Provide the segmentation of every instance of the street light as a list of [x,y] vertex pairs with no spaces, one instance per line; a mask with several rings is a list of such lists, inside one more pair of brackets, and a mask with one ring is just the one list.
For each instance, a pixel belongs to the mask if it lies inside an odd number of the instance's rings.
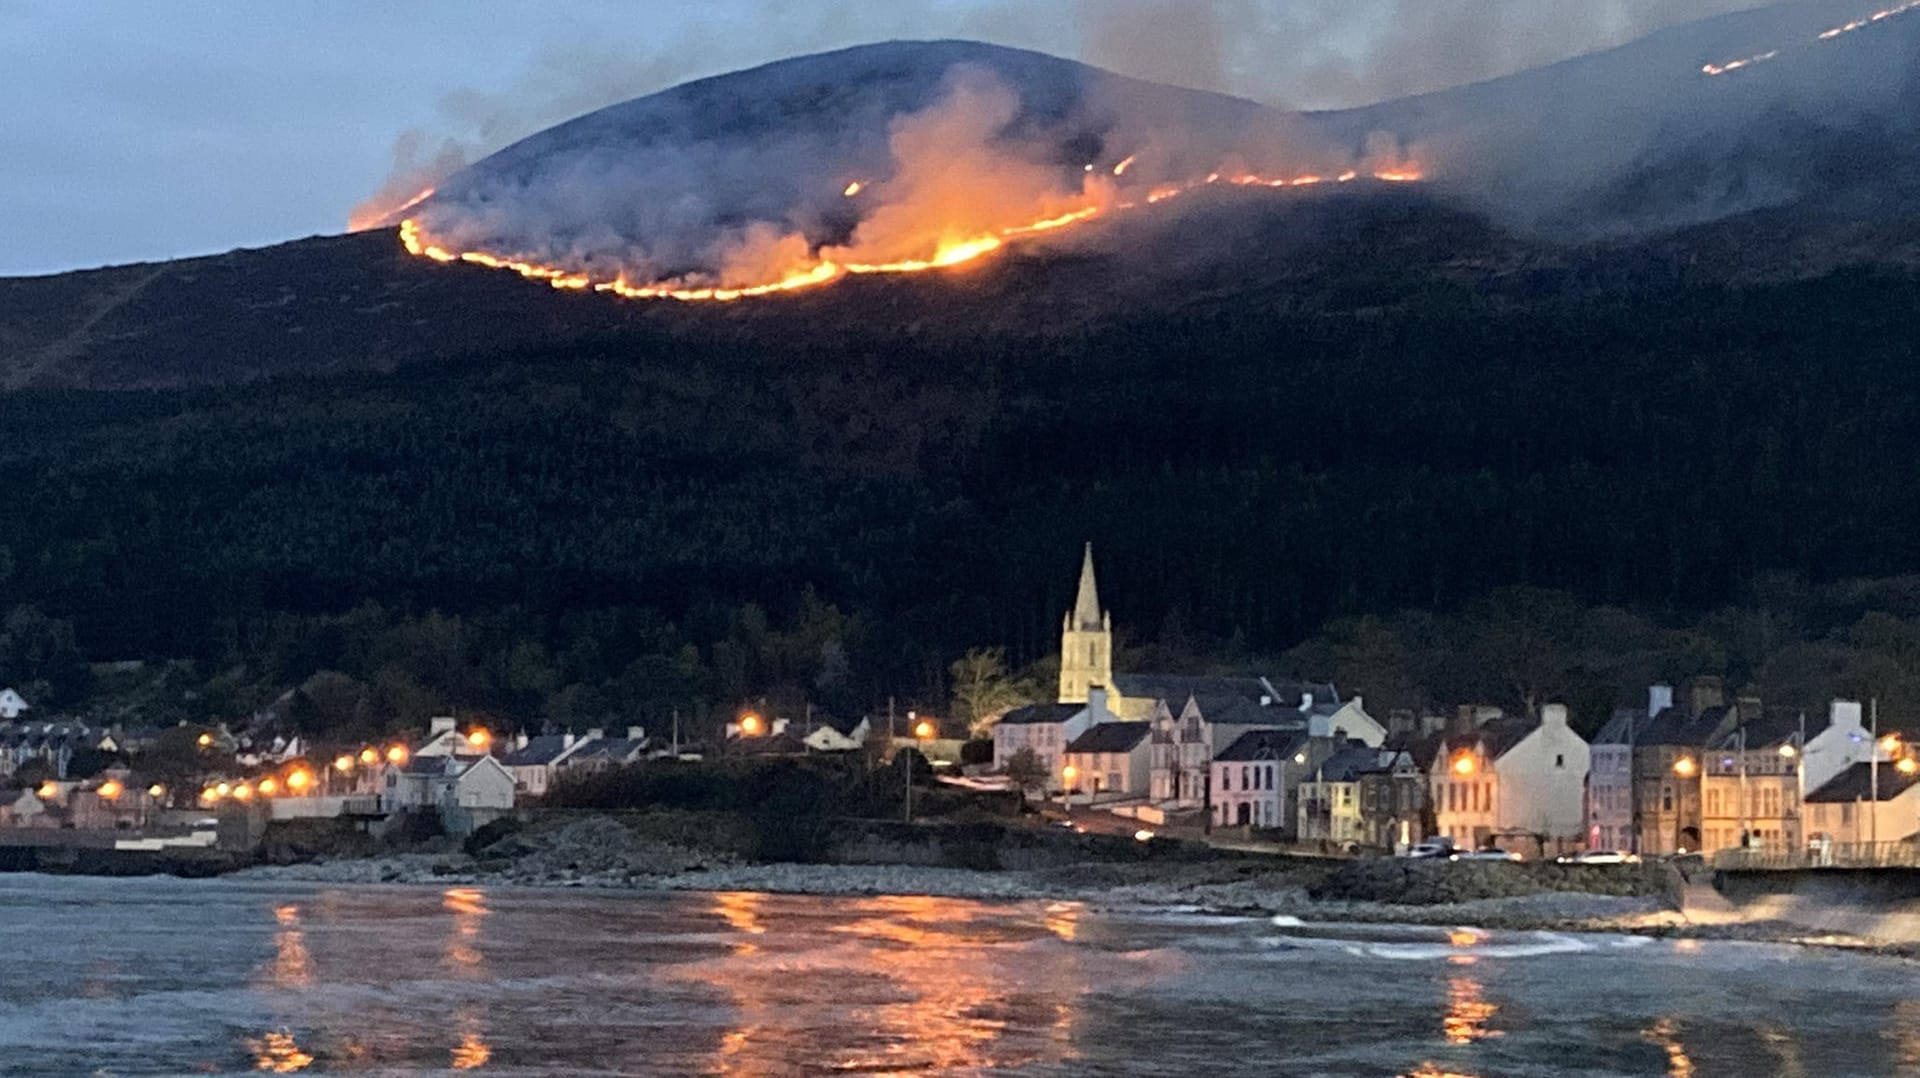
[[397,766],[405,764],[409,756],[409,750],[403,745],[396,744],[389,747],[386,752],[386,759],[392,764]]
[[231,795],[236,801],[245,802],[252,798],[254,791],[252,786],[247,783],[243,782],[233,786]]
[[1455,760],[1452,766],[1456,773],[1464,776],[1473,774],[1478,766],[1470,753],[1461,753]]
[[287,775],[286,782],[287,787],[290,792],[297,795],[304,793],[312,785],[313,779],[312,773],[304,768],[296,768]]
[[166,794],[166,788],[162,785],[157,783],[150,786],[147,791],[149,796],[156,800],[163,799]]
[[96,791],[97,796],[104,800],[111,801],[117,800],[123,792],[123,787],[117,780],[109,779],[99,785]]
[[37,788],[36,793],[41,800],[48,801],[54,800],[59,794],[58,784],[51,780],[46,780]]
[[201,748],[207,748],[212,745],[213,739],[210,733],[202,732],[196,739],[196,744]]
[[923,742],[932,740],[937,732],[934,724],[929,720],[921,720],[914,728],[914,736]]
[[333,761],[333,766],[336,771],[342,774],[349,774],[353,771],[355,764],[353,756],[343,754]]
[[1692,776],[1697,771],[1697,763],[1690,757],[1682,756],[1673,763],[1673,773],[1683,778]]
[[1896,770],[1902,774],[1911,776],[1920,771],[1920,762],[1911,757],[1904,757],[1896,763]]
[[470,747],[484,751],[491,742],[491,734],[483,728],[477,728],[466,734],[466,741]]
[[1798,755],[1798,751],[1794,745],[1790,744],[1783,744],[1778,748],[1778,753],[1781,757],[1791,759]]
[[364,747],[359,754],[359,762],[365,765],[373,765],[378,761],[379,755],[375,749],[371,747]]
[[273,797],[279,792],[279,782],[271,776],[261,778],[257,785],[257,790],[262,797]]
[[750,737],[758,737],[763,735],[765,727],[764,722],[759,715],[749,712],[742,716],[739,723],[739,727],[743,736]]

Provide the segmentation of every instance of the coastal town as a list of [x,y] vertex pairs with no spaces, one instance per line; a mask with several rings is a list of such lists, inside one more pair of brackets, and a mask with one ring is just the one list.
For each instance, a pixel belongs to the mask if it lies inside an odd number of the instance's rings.
[[1371,713],[1363,696],[1330,683],[1249,674],[1200,676],[1116,670],[1114,621],[1102,602],[1091,544],[1061,630],[1056,699],[1013,706],[969,725],[912,711],[844,719],[766,714],[745,706],[710,744],[646,729],[506,730],[443,716],[417,732],[374,742],[328,744],[253,726],[103,727],[40,714],[18,691],[0,690],[0,846],[94,844],[126,851],[208,846],[294,819],[350,821],[373,832],[424,815],[455,836],[545,803],[556,790],[614,770],[718,760],[850,756],[887,769],[904,758],[955,791],[1016,792],[1044,817],[1074,829],[1318,854],[1614,863],[1663,856],[1760,865],[1912,865],[1920,859],[1920,738],[1867,703],[1835,699],[1822,715],[1783,710],[1732,692],[1715,676],[1647,688],[1644,703],[1618,709],[1589,742],[1573,729],[1566,705],[1549,702],[1526,714],[1470,702],[1441,713]]

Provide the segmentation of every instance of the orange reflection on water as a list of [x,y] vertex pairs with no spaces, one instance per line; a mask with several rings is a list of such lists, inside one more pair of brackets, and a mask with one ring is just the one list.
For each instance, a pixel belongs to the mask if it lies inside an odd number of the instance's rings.
[[450,1060],[451,1068],[457,1070],[473,1070],[483,1066],[491,1059],[491,1048],[484,1038],[484,1032],[477,1027],[477,1017],[469,1019],[475,1023],[475,1027],[463,1032],[461,1042],[453,1048]]
[[275,936],[276,958],[270,970],[270,980],[276,987],[295,988],[309,986],[313,980],[313,970],[311,956],[305,944],[297,906],[289,904],[277,907],[274,912],[278,927]]
[[[728,955],[690,970],[704,983],[723,987],[735,1005],[730,1029],[721,1034],[712,1071],[744,1078],[792,1073],[795,1059],[806,1059],[810,1070],[881,1075],[978,1072],[1072,1058],[1073,1008],[1062,1000],[1031,998],[1038,988],[1021,977],[1032,957],[1021,949],[1070,936],[1077,931],[1078,907],[1054,907],[1026,925],[1010,925],[1004,910],[967,901],[926,897],[879,897],[845,902],[821,931],[833,938],[790,953],[785,943],[766,945],[730,939]],[[810,985],[844,985],[845,1018],[830,1028],[789,1025],[790,1010],[818,990]],[[768,898],[760,895],[714,895],[713,911],[744,936],[763,934]],[[1048,1024],[1016,1019],[1052,1018]]]
[[274,1073],[293,1073],[305,1069],[314,1062],[314,1057],[300,1048],[291,1033],[284,1031],[267,1032],[262,1040],[249,1042],[255,1054],[254,1070]]
[[1894,1005],[1894,1020],[1885,1027],[1887,1036],[1893,1041],[1894,1061],[1904,1069],[1920,1068],[1920,999],[1903,999]]
[[1473,1073],[1450,1070],[1433,1061],[1425,1061],[1415,1070],[1407,1073],[1403,1078],[1479,1078]]
[[1054,903],[1047,908],[1046,927],[1059,939],[1070,942],[1077,938],[1078,924],[1083,908],[1079,903]]
[[446,950],[446,958],[449,966],[457,972],[465,971],[470,974],[482,966],[483,958],[477,946],[483,920],[490,912],[486,906],[483,892],[474,888],[452,888],[443,893],[443,908],[454,914],[453,923]]
[[1484,988],[1478,980],[1466,975],[1454,975],[1448,981],[1448,1009],[1442,1020],[1442,1032],[1448,1044],[1458,1046],[1504,1035],[1501,1031],[1492,1029],[1489,1024],[1498,1014],[1499,1006],[1484,999]]
[[1671,1078],[1691,1078],[1695,1072],[1695,1066],[1681,1040],[1678,1024],[1671,1018],[1661,1018],[1641,1034],[1642,1038],[1660,1047],[1666,1052],[1668,1059],[1667,1075]]

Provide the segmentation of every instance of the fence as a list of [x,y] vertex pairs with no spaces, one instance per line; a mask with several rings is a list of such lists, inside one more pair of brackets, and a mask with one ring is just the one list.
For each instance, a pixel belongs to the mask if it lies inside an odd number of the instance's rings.
[[1920,843],[1908,841],[1874,843],[1839,843],[1812,845],[1803,849],[1760,849],[1724,851],[1715,856],[1713,862],[1715,869],[1784,870],[1819,868],[1920,868]]

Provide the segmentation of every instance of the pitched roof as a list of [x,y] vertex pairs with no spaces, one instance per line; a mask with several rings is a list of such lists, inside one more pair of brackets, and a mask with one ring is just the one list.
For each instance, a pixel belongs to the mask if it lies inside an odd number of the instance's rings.
[[1272,726],[1304,725],[1307,717],[1296,709],[1277,706],[1261,706],[1257,700],[1241,696],[1207,696],[1193,698],[1203,718],[1214,725]]
[[[1379,769],[1382,765],[1383,752],[1365,746],[1350,745],[1331,755],[1315,772],[1319,780],[1329,782],[1355,782],[1362,773]],[[1385,754],[1390,759],[1393,754]]]
[[1152,724],[1147,722],[1115,722],[1094,725],[1068,745],[1065,751],[1070,754],[1109,753],[1131,752],[1150,735]]
[[1477,745],[1483,746],[1487,757],[1498,760],[1542,725],[1539,719],[1521,716],[1506,716],[1490,721],[1471,732],[1450,735],[1444,738],[1440,751],[1448,755],[1461,751],[1470,751]]
[[645,740],[618,738],[600,738],[592,741],[575,752],[571,758],[578,760],[603,758],[615,760],[624,760],[642,751],[645,745]]
[[[1874,777],[1870,763],[1860,762],[1846,769],[1818,789],[1807,794],[1805,800],[1810,803],[1835,803],[1872,800]],[[1880,801],[1892,801],[1920,783],[1920,773],[1909,775],[1902,774],[1893,766],[1883,762],[1878,769],[1878,792]]]
[[1616,708],[1608,722],[1595,734],[1591,744],[1598,745],[1626,744],[1639,742],[1652,717],[1645,708]]
[[501,763],[506,766],[536,766],[550,764],[575,747],[572,739],[564,735],[545,735],[529,739],[526,745],[501,757]]
[[1041,703],[1025,706],[1009,712],[1000,720],[1000,724],[1023,725],[1060,723],[1065,722],[1086,708],[1086,705]]
[[1704,747],[1722,724],[1736,713],[1727,705],[1703,709],[1697,716],[1678,706],[1665,708],[1642,728],[1636,736],[1636,744],[1693,747]]
[[[1728,728],[1712,739],[1708,747],[1717,750],[1736,749],[1742,745],[1742,730],[1745,736],[1744,744],[1749,750],[1775,748],[1784,744],[1800,744],[1802,714],[1797,710],[1785,708],[1766,708],[1759,714]],[[1809,739],[1815,736],[1829,724],[1828,716],[1805,715],[1805,733]]]
[[850,739],[864,722],[872,726],[872,720],[866,716],[857,716],[850,718],[838,717],[823,713],[816,713],[811,717],[814,728],[829,728]]
[[1166,701],[1172,710],[1178,711],[1189,697],[1239,697],[1255,701],[1271,695],[1268,685],[1259,677],[1239,677],[1150,674],[1116,674],[1113,679],[1115,688],[1122,696],[1133,699],[1150,699]]
[[1247,731],[1214,757],[1217,762],[1241,762],[1285,759],[1294,756],[1308,743],[1309,737],[1305,729],[1258,729]]

